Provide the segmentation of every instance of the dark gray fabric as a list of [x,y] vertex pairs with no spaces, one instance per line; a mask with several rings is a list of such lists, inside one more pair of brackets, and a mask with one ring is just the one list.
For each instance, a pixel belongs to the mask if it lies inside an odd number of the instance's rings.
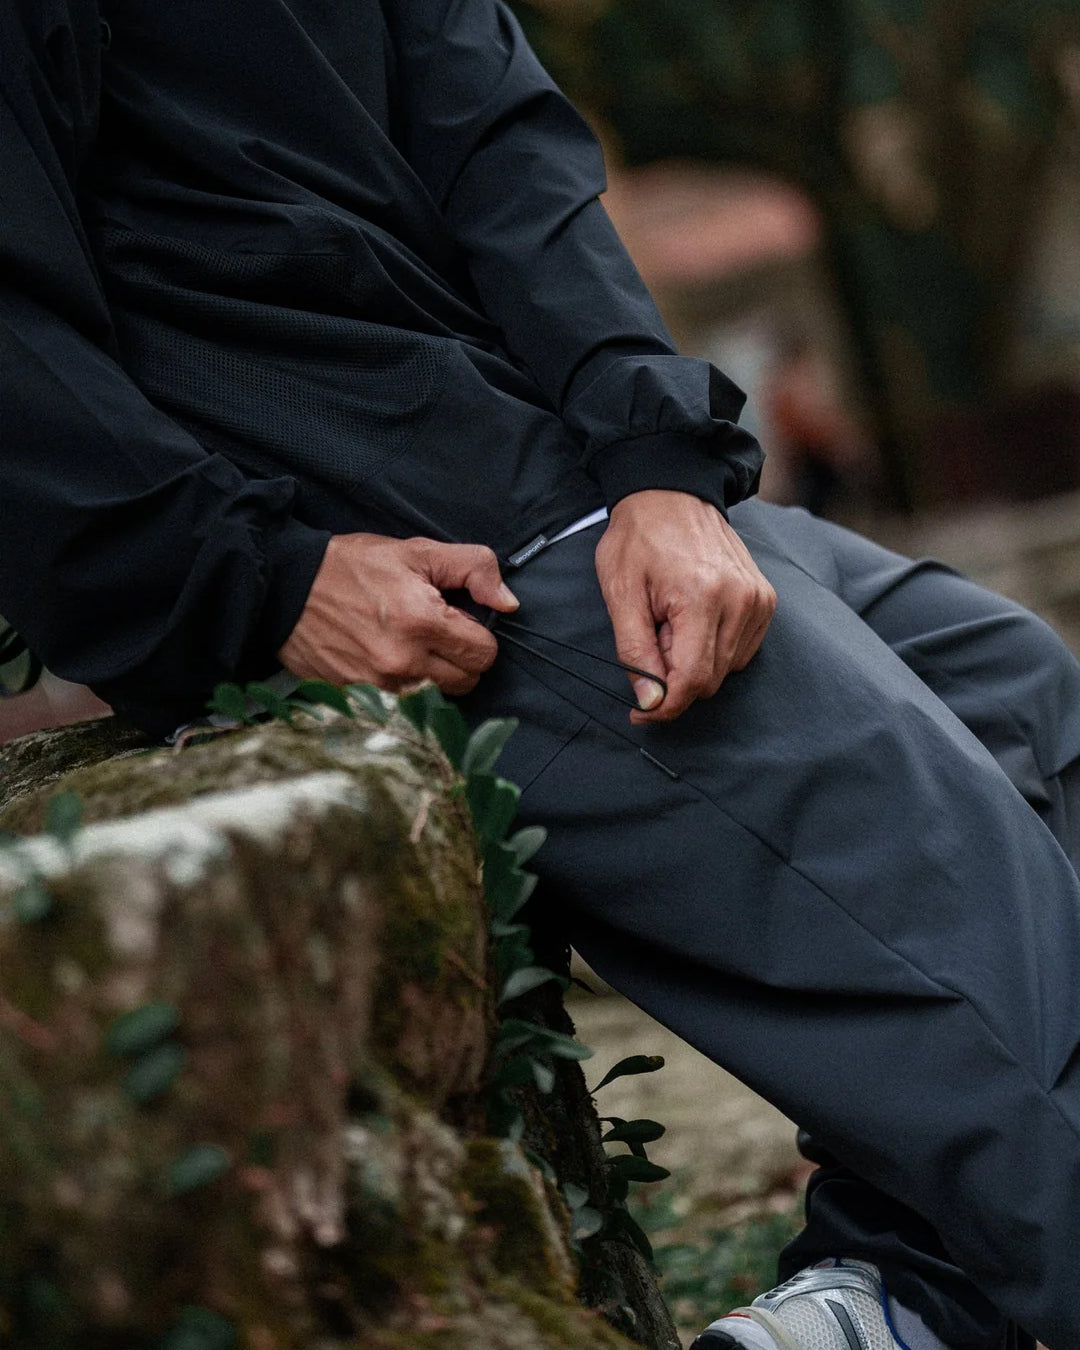
[[[472,716],[508,713],[524,720],[500,767],[525,787],[522,815],[551,829],[540,855],[541,901],[598,971],[647,1010],[782,1108],[856,1176],[924,1218],[954,1261],[995,1308],[1058,1350],[1080,1346],[1074,1277],[1080,1244],[1080,1092],[1075,1053],[1080,1023],[1080,889],[1075,872],[1039,813],[1055,824],[1053,776],[1080,754],[1080,669],[1050,630],[1033,616],[935,566],[912,564],[803,515],[749,502],[731,516],[780,598],[776,618],[752,666],[672,725],[632,729],[621,705],[521,654],[506,652],[466,706]],[[609,627],[592,570],[593,530],[547,550],[512,578],[524,623],[610,657]],[[953,1318],[958,1344],[978,1345],[990,1326],[988,1307],[974,1296]],[[953,701],[1002,762],[948,709]],[[935,1329],[943,1325],[941,1307],[924,1309]]]

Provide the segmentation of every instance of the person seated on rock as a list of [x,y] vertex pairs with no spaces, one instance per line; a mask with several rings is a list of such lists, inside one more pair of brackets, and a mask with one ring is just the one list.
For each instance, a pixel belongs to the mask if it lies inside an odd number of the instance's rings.
[[1080,1348],[1080,1100],[1079,667],[1052,632],[1031,615],[930,562],[910,562],[827,523],[753,500],[761,451],[738,425],[739,391],[708,363],[679,356],[598,202],[604,171],[595,140],[544,72],[499,0],[9,0],[0,11],[0,609],[57,675],[86,684],[124,716],[160,736],[200,713],[216,681],[264,678],[273,670],[401,690],[432,679],[472,717],[519,717],[500,770],[521,785],[523,818],[547,824],[539,902],[602,976],[800,1122],[821,1165],[809,1189],[806,1229],[782,1255],[782,1286],[703,1332],[699,1347],[800,1350],[982,1350],[1035,1335],[1053,1350]]

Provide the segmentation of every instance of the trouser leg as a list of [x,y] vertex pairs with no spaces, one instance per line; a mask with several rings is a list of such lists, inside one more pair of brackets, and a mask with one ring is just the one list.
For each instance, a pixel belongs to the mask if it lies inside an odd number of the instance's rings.
[[[979,742],[861,620],[753,516],[744,537],[781,596],[777,618],[755,663],[671,726],[631,730],[622,707],[531,662],[502,658],[473,701],[473,711],[520,713],[525,729],[510,745],[506,773],[526,783],[522,814],[553,827],[538,861],[549,903],[563,903],[577,944],[597,968],[641,1005],[780,1106],[855,1173],[925,1218],[986,1297],[1059,1350],[1080,1345],[1072,1294],[1072,1251],[1080,1250],[1080,1089],[1073,1066],[1080,998],[1072,973],[1080,947],[1080,904],[1076,876],[1052,837]],[[611,655],[587,534],[549,551],[514,578],[525,622]]]
[[[933,562],[912,562],[832,525],[785,513],[782,528],[812,536],[817,548],[829,550],[824,579],[984,744],[1018,791],[1042,817],[1076,868],[1080,847],[1080,665],[1053,631],[1023,608],[987,592]],[[891,1292],[921,1313],[948,1344],[997,1344],[1002,1333],[1001,1317],[950,1259],[933,1228],[911,1210],[877,1190],[804,1138],[802,1143],[821,1165],[807,1188],[807,1227],[782,1255],[781,1277],[837,1251],[871,1260],[881,1267]]]

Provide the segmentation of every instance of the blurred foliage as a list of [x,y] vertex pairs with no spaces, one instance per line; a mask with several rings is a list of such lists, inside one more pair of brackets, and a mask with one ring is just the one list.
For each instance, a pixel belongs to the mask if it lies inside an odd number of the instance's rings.
[[687,1220],[687,1177],[678,1175],[668,1186],[632,1195],[630,1207],[635,1219],[651,1239],[661,1290],[680,1330],[692,1333],[732,1308],[742,1306],[778,1282],[777,1262],[781,1251],[803,1227],[803,1208],[801,1199],[778,1211],[764,1211],[730,1227],[710,1227],[704,1234],[688,1235],[688,1229],[700,1229]]
[[515,8],[544,60],[571,97],[610,128],[631,165],[673,156],[757,166],[799,183],[818,202],[829,225],[833,268],[862,364],[863,381],[887,454],[892,451],[898,498],[915,499],[922,439],[936,414],[984,401],[996,386],[1013,319],[1016,282],[1048,153],[1080,80],[1080,0],[518,0]]

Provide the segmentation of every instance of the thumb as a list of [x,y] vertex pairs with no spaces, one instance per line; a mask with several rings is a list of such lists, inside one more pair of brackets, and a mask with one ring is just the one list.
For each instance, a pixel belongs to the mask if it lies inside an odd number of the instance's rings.
[[[636,596],[609,601],[609,611],[614,632],[617,652],[621,662],[660,674],[666,672],[667,666],[660,649],[651,609],[643,592]],[[653,680],[630,674],[630,678],[639,707],[645,711],[652,711],[663,701],[664,693],[660,685]]]
[[520,603],[502,580],[497,558],[492,549],[479,545],[440,544],[432,543],[427,556],[428,577],[440,591],[465,588],[477,603],[505,613],[517,610]]

